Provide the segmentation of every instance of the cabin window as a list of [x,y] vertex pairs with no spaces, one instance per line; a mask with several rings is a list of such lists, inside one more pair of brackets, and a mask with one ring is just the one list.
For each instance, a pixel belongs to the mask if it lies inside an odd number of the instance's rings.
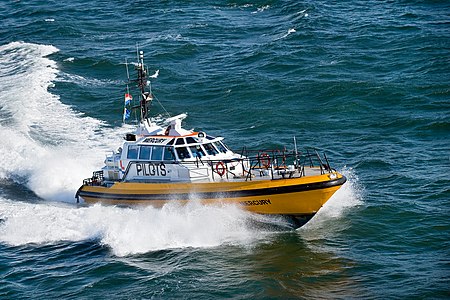
[[222,146],[223,144],[223,146],[227,151],[230,150],[231,151],[229,147],[224,143],[220,141],[219,142]]
[[209,156],[210,155],[214,155],[218,154],[218,151],[211,145],[213,144],[208,143],[210,144],[205,144],[203,145],[205,149]]
[[180,148],[176,148],[177,156],[178,154],[179,159],[183,159],[190,158],[190,154],[187,148],[185,147],[178,147]]
[[176,141],[176,145],[184,145],[185,143],[183,138],[178,138]]
[[186,143],[190,144],[197,143],[197,141],[192,137],[187,137],[186,139]]
[[148,160],[150,159],[151,147],[152,146],[141,146],[140,148],[139,159],[144,160]]
[[212,140],[216,138],[208,135],[205,137],[209,140]]
[[172,139],[165,145],[173,145],[173,144],[175,140],[176,139]]
[[206,155],[205,154],[205,153],[202,148],[198,145],[194,146],[190,146],[190,149],[193,156],[195,159],[196,157],[200,158]]
[[152,162],[154,160],[162,160],[163,147],[161,146],[153,146],[152,149],[151,158]]
[[213,143],[217,148],[220,152],[225,153],[227,152],[227,150],[223,144],[219,141],[220,142],[213,142]]
[[130,145],[128,148],[127,157],[127,159],[137,159],[138,155],[138,146],[134,145]]
[[174,160],[174,156],[173,149],[172,147],[165,147],[164,151],[163,160],[167,161],[168,160]]

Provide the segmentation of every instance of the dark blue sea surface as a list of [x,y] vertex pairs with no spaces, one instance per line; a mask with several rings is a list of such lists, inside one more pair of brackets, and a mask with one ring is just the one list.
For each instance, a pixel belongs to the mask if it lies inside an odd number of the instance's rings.
[[[90,1],[1,1],[0,7],[0,299],[98,299],[325,298],[389,298],[450,299],[450,4],[446,1]],[[137,209],[102,206],[77,207],[73,196],[84,179],[101,166],[108,150],[117,149],[132,126],[122,124],[123,98],[126,80],[125,59],[135,60],[137,44],[144,51],[151,73],[159,71],[159,76],[152,80],[152,90],[169,114],[189,113],[184,126],[224,137],[229,146],[237,151],[243,146],[266,148],[292,146],[294,135],[299,145],[323,149],[335,167],[350,179],[308,224],[298,230],[273,230],[276,220],[253,215],[232,206],[202,206],[194,201],[186,206],[168,205],[160,209],[150,207]],[[166,113],[157,101],[151,110],[155,117]],[[264,226],[254,226],[255,220]]]

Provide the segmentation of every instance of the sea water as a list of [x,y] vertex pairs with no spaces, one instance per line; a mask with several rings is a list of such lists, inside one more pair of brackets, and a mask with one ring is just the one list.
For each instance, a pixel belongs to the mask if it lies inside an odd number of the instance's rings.
[[[445,1],[214,1],[113,1],[3,1],[0,8],[0,299],[140,298],[450,298],[450,120],[450,5]],[[151,87],[158,100],[151,107],[155,117],[188,112],[184,126],[222,137],[235,152],[243,146],[259,148],[293,147],[294,135],[299,147],[314,146],[326,152],[333,166],[348,177],[348,181],[307,225],[295,231],[279,229],[284,220],[251,214],[231,205],[201,206],[195,199],[186,206],[167,205],[162,208],[128,208],[98,205],[78,206],[73,198],[83,179],[102,166],[106,153],[118,148],[132,125],[121,123],[126,79],[125,60],[134,61],[137,45],[143,50],[152,75],[160,70]]]

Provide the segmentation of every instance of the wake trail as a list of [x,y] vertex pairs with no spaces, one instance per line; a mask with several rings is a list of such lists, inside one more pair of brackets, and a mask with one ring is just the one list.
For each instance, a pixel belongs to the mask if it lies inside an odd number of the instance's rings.
[[20,42],[13,42],[8,44],[0,46],[0,89],[4,92],[0,94],[0,136],[0,155],[3,159],[0,169],[0,179],[9,179],[26,186],[38,196],[46,200],[74,202],[73,197],[83,178],[88,177],[93,170],[99,167],[104,158],[105,151],[112,149],[120,136],[122,130],[106,128],[102,121],[86,116],[76,111],[71,107],[62,103],[58,95],[53,94],[49,90],[57,79],[59,72],[56,62],[47,57],[59,51],[56,47],[49,45],[43,45]]

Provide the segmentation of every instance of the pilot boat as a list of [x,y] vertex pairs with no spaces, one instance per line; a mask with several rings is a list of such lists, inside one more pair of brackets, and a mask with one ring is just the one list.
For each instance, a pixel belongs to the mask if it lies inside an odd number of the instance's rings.
[[[294,136],[294,149],[266,149],[256,150],[244,148],[238,153],[231,150],[224,142],[224,138],[210,135],[202,131],[187,130],[182,127],[182,122],[188,115],[182,114],[155,122],[149,115],[150,107],[155,96],[152,92],[147,69],[145,65],[143,52],[139,51],[135,67],[138,79],[130,81],[129,76],[125,97],[124,120],[129,116],[132,109],[139,110],[136,132],[127,134],[122,146],[106,157],[105,164],[101,170],[93,172],[92,177],[85,179],[76,194],[77,201],[89,204],[96,203],[119,205],[151,205],[157,207],[174,202],[183,204],[193,200],[199,201],[203,204],[233,204],[254,213],[282,216],[289,220],[294,227],[300,227],[313,217],[330,198],[346,181],[346,177],[332,168],[325,153],[320,154],[316,149],[306,149],[299,152]],[[138,104],[134,106],[130,104],[132,97],[129,91],[129,84],[135,84],[139,93]]]

